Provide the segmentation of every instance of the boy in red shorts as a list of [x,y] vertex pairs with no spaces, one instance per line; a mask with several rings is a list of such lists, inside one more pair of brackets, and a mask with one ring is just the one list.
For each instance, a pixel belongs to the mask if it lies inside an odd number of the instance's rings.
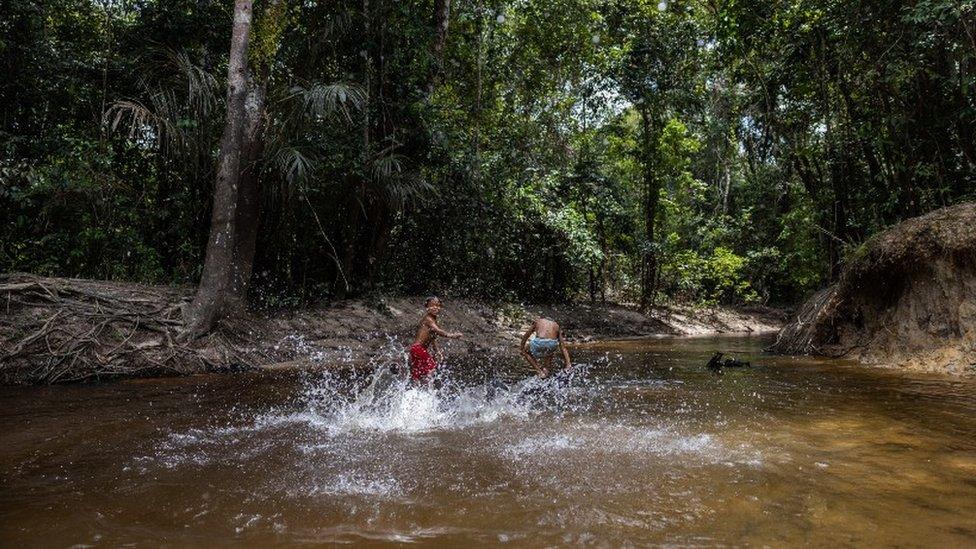
[[429,381],[431,374],[438,365],[427,349],[431,347],[441,360],[442,355],[437,345],[437,336],[441,336],[454,339],[462,337],[460,332],[449,333],[441,329],[436,322],[439,313],[442,307],[441,301],[436,297],[428,297],[425,302],[426,313],[420,323],[415,340],[409,350],[411,379],[416,383]]

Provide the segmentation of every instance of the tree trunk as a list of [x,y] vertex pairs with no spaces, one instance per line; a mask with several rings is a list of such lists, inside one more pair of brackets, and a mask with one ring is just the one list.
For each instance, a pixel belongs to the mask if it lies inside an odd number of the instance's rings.
[[596,275],[595,268],[591,265],[588,269],[588,287],[589,299],[591,304],[596,304]]
[[238,191],[241,180],[242,155],[245,135],[248,70],[247,52],[252,20],[252,0],[236,0],[228,68],[227,108],[225,126],[221,140],[211,219],[210,233],[202,276],[194,299],[186,311],[186,335],[191,338],[199,336],[211,330],[218,319],[227,313],[233,301],[231,297],[235,270],[235,253],[237,226]]
[[658,265],[656,253],[654,249],[656,216],[660,193],[659,182],[654,171],[654,127],[647,106],[643,104],[641,111],[643,130],[643,174],[645,191],[644,202],[644,216],[646,235],[646,247],[643,253],[641,280],[641,308],[647,308],[653,304],[656,287]]
[[731,184],[732,186],[731,167],[724,150],[721,152],[722,156],[722,183],[721,212],[723,215],[727,214],[730,208]]
[[433,39],[430,47],[431,59],[431,63],[428,75],[426,95],[429,99],[442,71],[444,51],[446,46],[449,26],[451,0],[434,0]]
[[605,274],[606,272],[607,259],[610,255],[607,242],[605,225],[603,215],[597,215],[597,228],[601,249],[601,258],[597,268],[597,276],[599,283],[599,288],[601,299],[601,303],[606,303],[606,287],[607,283]]
[[828,239],[829,271],[829,281],[834,282],[839,278],[843,257],[843,246],[848,236],[848,188],[847,181],[850,171],[850,161],[845,143],[831,145],[832,152],[829,157],[832,198],[832,238]]
[[336,281],[334,287],[336,299],[345,299],[359,287],[360,283],[356,269],[356,254],[359,249],[360,236],[365,198],[365,185],[362,181],[354,182],[348,193],[345,208],[348,215],[341,232],[342,243],[341,255],[339,262],[341,272],[336,274]]
[[264,149],[264,123],[266,112],[266,94],[268,75],[263,73],[257,82],[250,85],[245,104],[245,115],[246,119],[242,149],[240,182],[238,190],[237,215],[234,257],[235,268],[231,296],[231,309],[243,309],[246,303],[251,279],[260,219],[260,173],[261,167],[260,162]]
[[386,201],[378,201],[372,209],[372,216],[370,226],[369,244],[365,258],[364,279],[368,288],[372,288],[380,274],[380,268],[386,260],[389,250],[389,244],[392,239],[395,217],[395,213]]

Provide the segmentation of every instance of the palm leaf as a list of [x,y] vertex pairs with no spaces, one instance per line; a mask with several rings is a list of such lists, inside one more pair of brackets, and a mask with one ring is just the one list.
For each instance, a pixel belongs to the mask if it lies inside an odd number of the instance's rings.
[[290,98],[298,98],[303,106],[303,114],[315,118],[323,118],[328,119],[341,115],[346,121],[351,122],[354,111],[362,109],[366,100],[365,92],[361,86],[355,83],[347,82],[339,82],[329,84],[313,83],[306,87],[296,86],[291,88]]

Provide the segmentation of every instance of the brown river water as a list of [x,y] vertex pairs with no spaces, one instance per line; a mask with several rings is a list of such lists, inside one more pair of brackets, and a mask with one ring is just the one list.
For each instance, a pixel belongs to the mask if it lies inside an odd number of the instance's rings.
[[[458,363],[439,391],[408,388],[383,363],[371,371],[341,365],[302,372],[259,372],[88,385],[0,389],[0,546],[273,546],[345,543],[380,545],[407,542],[453,546],[656,545],[976,546],[976,381],[864,368],[835,361],[764,356],[759,351],[766,340],[751,338],[651,339],[597,344],[574,352],[583,365],[567,383],[524,380],[513,364]],[[714,374],[702,366],[716,348],[753,361],[753,366]],[[507,389],[485,380],[489,374],[509,380]]]

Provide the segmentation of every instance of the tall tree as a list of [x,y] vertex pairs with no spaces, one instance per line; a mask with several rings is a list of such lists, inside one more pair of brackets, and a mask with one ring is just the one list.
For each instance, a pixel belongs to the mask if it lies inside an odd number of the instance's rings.
[[691,89],[696,63],[696,42],[697,28],[689,15],[687,2],[662,2],[654,8],[646,6],[638,10],[627,10],[619,15],[618,40],[625,53],[616,78],[623,93],[635,104],[641,119],[641,142],[637,152],[642,168],[643,196],[642,210],[645,232],[642,250],[640,277],[641,282],[640,301],[643,307],[652,306],[657,288],[659,263],[656,227],[660,210],[661,176],[658,169],[658,146],[668,117],[681,112],[692,93]]
[[252,0],[236,0],[228,65],[226,119],[220,147],[211,218],[210,232],[202,276],[194,299],[186,311],[187,336],[193,338],[210,331],[218,320],[245,307],[254,258],[259,219],[259,181],[260,159],[263,152],[263,127],[266,114],[266,100],[271,58],[276,50],[284,19],[284,4],[278,0],[270,0],[258,22],[257,33],[252,33],[254,16]]
[[451,9],[451,0],[434,0],[433,37],[430,48],[431,62],[427,84],[427,96],[429,97],[433,91],[440,77],[443,67],[443,62],[444,52],[447,42]]

